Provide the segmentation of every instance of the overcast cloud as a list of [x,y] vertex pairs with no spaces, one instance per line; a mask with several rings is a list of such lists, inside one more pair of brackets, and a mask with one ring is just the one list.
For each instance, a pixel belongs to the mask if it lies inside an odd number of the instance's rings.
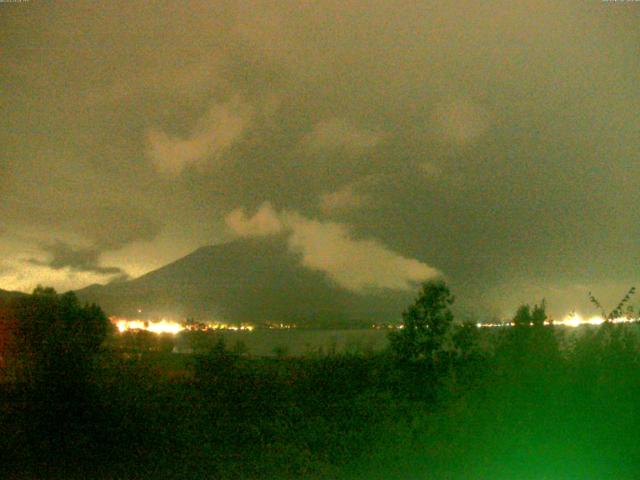
[[[0,249],[5,267],[0,269],[0,288],[29,290],[39,282],[63,289],[112,279],[114,274],[140,275],[203,245],[232,239],[228,224],[265,234],[285,222],[291,244],[307,267],[322,270],[347,289],[371,285],[403,289],[438,270],[473,307],[508,312],[520,301],[534,302],[545,295],[551,308],[586,307],[586,291],[601,292],[607,302],[638,281],[640,260],[640,62],[640,3],[531,0],[522,2],[284,1],[195,1],[185,2],[29,2],[0,4],[0,87],[5,94],[0,127]],[[264,202],[270,202],[273,218],[259,219]],[[365,256],[373,266],[364,275]]]

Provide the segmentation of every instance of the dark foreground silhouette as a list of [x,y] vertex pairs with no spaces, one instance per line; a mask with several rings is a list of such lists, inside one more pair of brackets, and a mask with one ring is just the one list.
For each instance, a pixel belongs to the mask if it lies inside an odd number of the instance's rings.
[[518,310],[515,328],[477,330],[473,325],[457,325],[448,310],[453,299],[444,285],[429,285],[405,314],[405,329],[392,336],[388,352],[358,352],[290,358],[283,351],[273,358],[253,358],[240,348],[215,341],[204,354],[172,355],[168,339],[130,341],[109,332],[107,320],[98,308],[81,306],[75,299],[42,288],[33,295],[2,305],[3,379],[0,402],[0,447],[3,478],[282,479],[425,479],[636,479],[640,464],[640,344],[636,325],[607,325],[570,330],[543,325],[544,306]]

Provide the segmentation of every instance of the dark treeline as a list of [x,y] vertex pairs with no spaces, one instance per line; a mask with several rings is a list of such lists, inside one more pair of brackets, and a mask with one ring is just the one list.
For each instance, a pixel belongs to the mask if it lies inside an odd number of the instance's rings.
[[[158,339],[158,348],[135,353],[136,338],[129,337],[126,352],[118,349],[106,318],[98,307],[81,305],[72,294],[58,295],[50,289],[37,289],[33,295],[9,301],[0,307],[2,370],[0,451],[5,478],[108,478],[297,479],[301,478],[390,479],[571,479],[636,478],[640,461],[640,343],[636,325],[606,323],[599,327],[562,328],[546,325],[545,304],[518,308],[511,328],[479,329],[473,324],[458,323],[449,309],[454,299],[444,282],[425,283],[415,301],[403,314],[404,328],[391,334],[387,351],[320,354],[292,358],[283,352],[272,358],[254,358],[237,345],[226,345],[221,337],[204,354],[172,355],[169,340]],[[137,344],[149,346],[149,337]]]

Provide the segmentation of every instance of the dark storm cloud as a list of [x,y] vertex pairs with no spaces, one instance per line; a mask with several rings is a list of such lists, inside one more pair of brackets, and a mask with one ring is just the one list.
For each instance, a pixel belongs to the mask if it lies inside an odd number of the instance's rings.
[[6,9],[1,85],[8,93],[6,115],[1,119],[0,140],[8,152],[0,162],[0,212],[9,232],[19,231],[51,246],[56,237],[71,245],[90,245],[124,271],[135,266],[143,244],[145,254],[163,248],[165,258],[185,253],[185,247],[224,240],[224,217],[239,207],[253,213],[263,202],[312,222],[341,224],[357,239],[372,239],[394,253],[440,270],[471,303],[511,308],[515,289],[538,295],[575,296],[577,290],[638,280],[640,211],[632,207],[640,201],[639,76],[637,25],[640,9],[628,2],[561,2],[548,0],[433,3],[421,2],[297,1],[269,2],[128,2],[126,9],[113,3],[76,2],[70,6],[29,2]]
[[85,231],[87,236],[93,238],[96,244],[103,250],[110,250],[117,249],[136,241],[150,241],[157,237],[161,230],[160,223],[134,208],[112,206],[114,207],[97,207],[79,223],[79,231]]
[[97,248],[91,247],[76,247],[59,241],[54,243],[46,245],[42,245],[42,250],[48,254],[50,258],[46,260],[30,259],[29,263],[40,266],[47,266],[55,270],[59,270],[67,268],[76,272],[87,272],[110,276],[115,275],[119,278],[123,278],[127,275],[121,268],[101,266],[99,260],[101,252]]

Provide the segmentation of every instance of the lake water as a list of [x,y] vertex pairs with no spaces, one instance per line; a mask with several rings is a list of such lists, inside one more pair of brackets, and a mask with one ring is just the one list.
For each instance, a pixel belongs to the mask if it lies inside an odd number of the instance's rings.
[[232,349],[236,342],[240,341],[244,343],[250,355],[263,356],[275,355],[277,349],[288,355],[298,356],[317,353],[378,351],[386,347],[388,343],[386,330],[362,329],[328,330],[309,330],[305,329],[275,330],[259,330],[251,332],[238,332],[228,331],[221,333],[228,347]]

